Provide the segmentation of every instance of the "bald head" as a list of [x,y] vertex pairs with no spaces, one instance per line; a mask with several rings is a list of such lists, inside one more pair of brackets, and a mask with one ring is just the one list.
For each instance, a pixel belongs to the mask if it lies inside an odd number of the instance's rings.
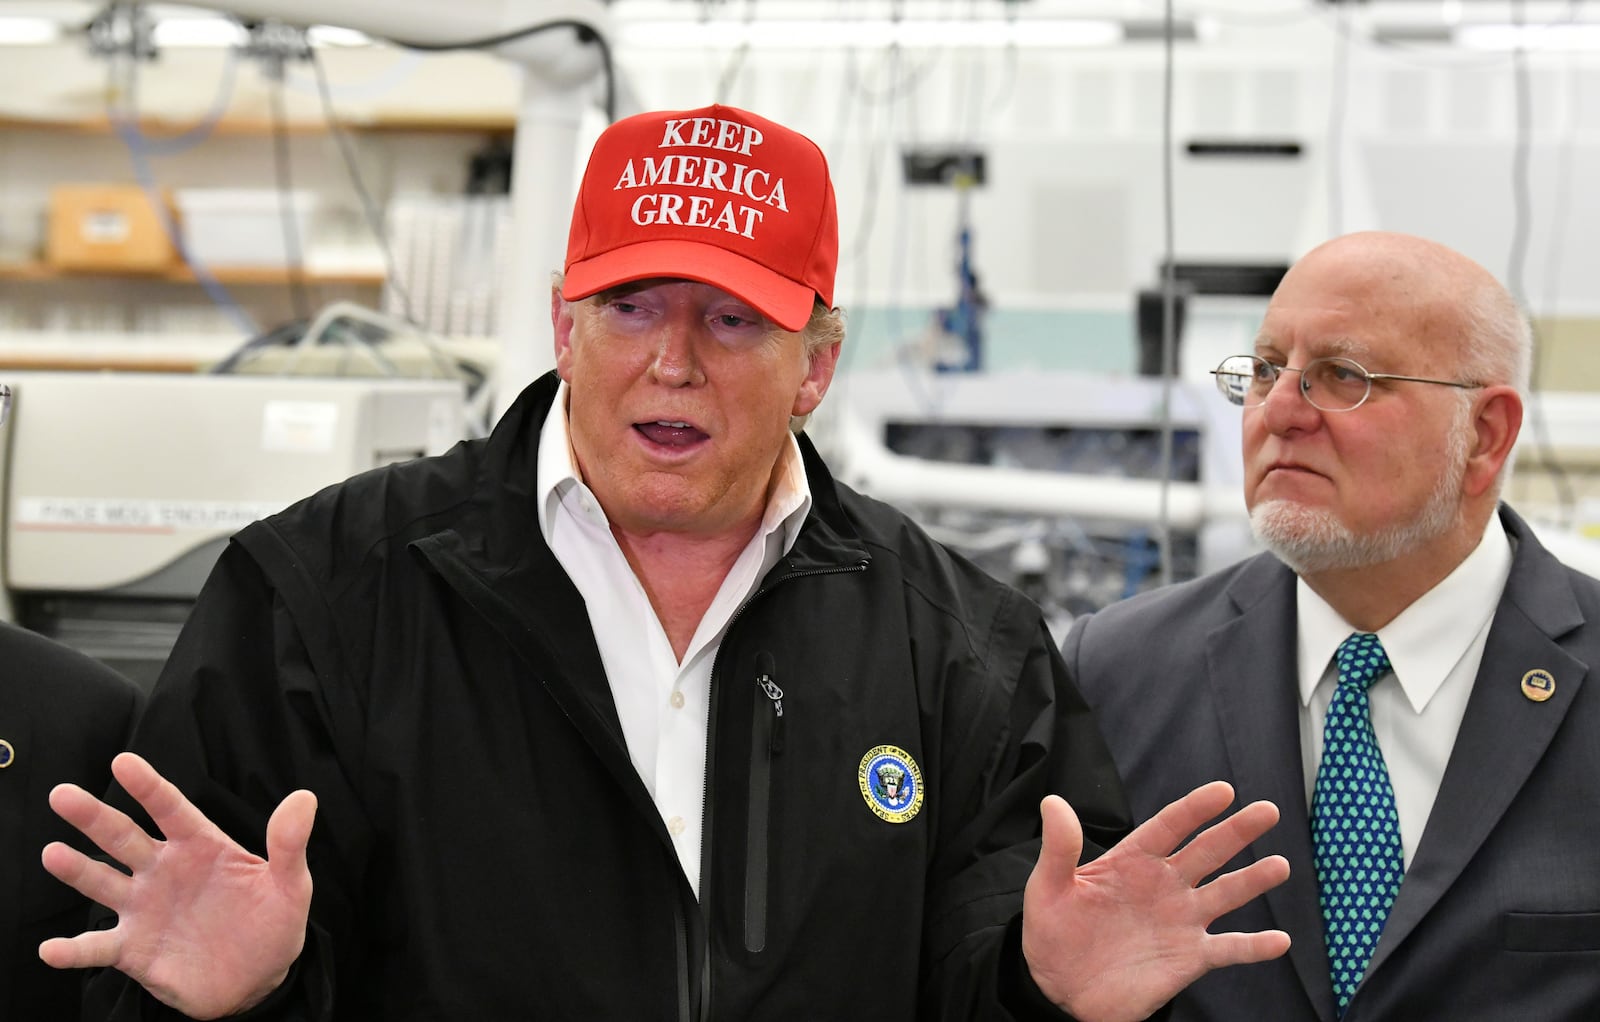
[[1448,360],[1448,374],[1486,384],[1508,384],[1526,394],[1531,356],[1531,332],[1513,297],[1487,269],[1461,253],[1430,240],[1403,233],[1372,231],[1343,235],[1314,248],[1293,265],[1273,297],[1273,304],[1310,300],[1346,302],[1350,308],[1384,320],[1419,345],[1430,347],[1435,358]]

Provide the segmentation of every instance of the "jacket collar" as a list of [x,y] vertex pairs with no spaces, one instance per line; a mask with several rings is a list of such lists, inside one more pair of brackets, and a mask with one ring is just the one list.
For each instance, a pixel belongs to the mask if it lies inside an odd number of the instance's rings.
[[[536,476],[540,435],[557,393],[559,378],[553,370],[526,387],[492,431],[477,469],[470,512],[472,520],[460,531],[467,540],[458,547],[486,580],[527,568],[543,574],[561,569],[544,542],[538,526]],[[841,501],[838,486],[808,437],[801,433],[798,439],[813,505],[791,551],[773,571],[778,572],[824,570],[867,560],[866,549]]]

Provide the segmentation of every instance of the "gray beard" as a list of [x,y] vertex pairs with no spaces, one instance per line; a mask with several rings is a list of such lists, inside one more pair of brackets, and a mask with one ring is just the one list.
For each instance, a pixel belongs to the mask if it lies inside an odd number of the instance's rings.
[[1467,450],[1466,433],[1454,429],[1444,451],[1445,467],[1421,512],[1410,520],[1392,524],[1365,535],[1356,534],[1327,509],[1305,507],[1282,498],[1257,505],[1249,514],[1253,536],[1299,575],[1368,567],[1385,563],[1450,531],[1460,519],[1460,485],[1464,475]]

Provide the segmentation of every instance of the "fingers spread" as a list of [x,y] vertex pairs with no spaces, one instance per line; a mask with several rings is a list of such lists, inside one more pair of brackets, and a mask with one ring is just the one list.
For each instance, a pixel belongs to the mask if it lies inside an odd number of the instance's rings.
[[61,818],[79,830],[107,854],[135,871],[146,868],[155,857],[158,843],[128,816],[73,784],[61,784],[52,789],[49,795],[49,804]]
[[1145,854],[1155,857],[1166,857],[1202,825],[1225,810],[1233,798],[1233,789],[1226,782],[1213,781],[1199,787],[1163,808],[1150,819],[1132,831],[1124,841]]
[[110,930],[95,930],[86,932],[70,938],[52,938],[45,941],[39,947],[39,957],[48,965],[60,969],[112,966],[119,960],[122,943],[120,929],[114,928]]
[[1227,819],[1203,831],[1172,857],[1173,865],[1189,884],[1193,885],[1215,872],[1277,823],[1279,814],[1276,806],[1269,802],[1258,801],[1240,810]]
[[1286,932],[1279,930],[1268,930],[1251,933],[1226,933],[1207,935],[1206,940],[1205,958],[1207,967],[1211,969],[1238,964],[1246,964],[1270,960],[1286,953],[1290,945],[1290,938]]
[[107,864],[88,857],[78,850],[59,842],[52,842],[44,848],[40,859],[46,871],[84,896],[115,911],[120,911],[127,901],[132,885],[131,878]]
[[181,840],[207,834],[215,830],[214,826],[177,788],[160,774],[146,761],[136,754],[124,752],[115,757],[112,764],[113,774],[128,792],[150,815],[152,820],[168,839]]
[[1277,854],[1262,859],[1238,870],[1223,875],[1199,888],[1199,899],[1197,903],[1206,919],[1213,920],[1240,907],[1286,880],[1290,872],[1287,859]]

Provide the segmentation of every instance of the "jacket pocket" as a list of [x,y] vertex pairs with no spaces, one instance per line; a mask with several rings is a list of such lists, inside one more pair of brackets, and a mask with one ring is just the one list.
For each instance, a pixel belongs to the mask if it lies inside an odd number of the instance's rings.
[[1502,916],[1500,929],[1501,945],[1505,950],[1519,952],[1569,952],[1600,951],[1600,912],[1561,913],[1508,912]]
[[766,946],[768,906],[769,840],[771,811],[773,758],[783,751],[783,693],[773,679],[774,670],[771,655],[763,653],[757,657],[759,674],[755,682],[763,697],[754,701],[752,718],[745,873],[744,948],[751,953],[761,952]]

